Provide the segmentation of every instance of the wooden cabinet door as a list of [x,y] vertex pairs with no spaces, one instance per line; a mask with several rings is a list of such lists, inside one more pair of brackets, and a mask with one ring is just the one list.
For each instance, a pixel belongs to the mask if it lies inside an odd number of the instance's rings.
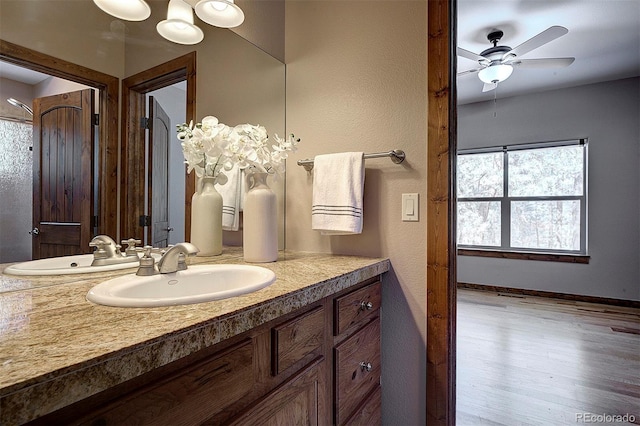
[[320,359],[285,382],[280,386],[253,405],[245,412],[233,421],[231,425],[250,425],[273,426],[302,425],[312,426],[325,425],[327,420],[323,418],[324,407],[322,408],[324,383],[322,382],[324,363],[321,357]]
[[93,190],[92,167],[94,136],[93,116],[94,108],[94,93],[92,88],[80,91],[34,99],[33,136],[33,228],[38,228],[38,233],[34,232],[32,255],[33,259],[87,253],[91,251],[89,244],[91,236],[91,221],[93,214]]

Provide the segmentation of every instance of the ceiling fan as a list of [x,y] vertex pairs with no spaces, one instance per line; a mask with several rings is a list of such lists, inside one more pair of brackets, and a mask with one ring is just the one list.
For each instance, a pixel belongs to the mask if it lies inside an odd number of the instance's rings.
[[507,79],[513,71],[513,67],[526,68],[567,67],[576,59],[572,57],[558,58],[520,59],[523,55],[568,33],[568,29],[561,26],[552,26],[514,48],[507,46],[497,46],[504,34],[502,30],[493,30],[487,36],[488,41],[494,45],[478,54],[458,47],[457,54],[462,57],[476,61],[480,67],[458,73],[458,76],[474,73],[478,73],[479,79],[484,83],[483,92],[495,89],[499,83]]

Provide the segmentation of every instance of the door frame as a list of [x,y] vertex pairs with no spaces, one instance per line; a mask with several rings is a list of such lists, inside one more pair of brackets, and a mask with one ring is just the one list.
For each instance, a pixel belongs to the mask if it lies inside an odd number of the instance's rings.
[[[140,118],[146,116],[146,93],[163,88],[185,80],[187,84],[186,95],[186,118],[187,122],[195,118],[196,92],[196,52],[194,51],[124,79],[122,86],[122,129],[121,162],[122,166],[121,177],[121,237],[142,239],[144,235],[143,228],[139,226],[139,217],[144,215],[145,197],[145,133],[140,123]],[[195,178],[186,173],[185,167],[186,182],[185,201],[185,237],[190,234],[191,197],[195,189]]]
[[428,425],[455,425],[456,401],[456,199],[455,177],[456,173],[457,132],[456,85],[456,0],[428,0],[427,38],[427,88],[428,92],[427,179],[427,284],[427,354],[426,415]]
[[93,166],[98,168],[98,180],[97,184],[98,198],[98,217],[97,228],[99,233],[116,236],[117,230],[117,197],[118,183],[117,179],[118,163],[118,126],[119,78],[97,71],[27,48],[0,39],[0,60],[29,69],[79,83],[99,90],[99,102],[98,113],[100,118],[99,133],[98,164]]

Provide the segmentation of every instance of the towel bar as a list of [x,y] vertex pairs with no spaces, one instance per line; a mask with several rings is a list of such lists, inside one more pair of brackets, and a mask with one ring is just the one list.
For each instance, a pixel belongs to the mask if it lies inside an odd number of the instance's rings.
[[[376,153],[364,154],[363,158],[366,159],[388,157],[396,164],[400,164],[405,160],[406,156],[405,152],[402,150],[392,150],[392,151]],[[303,166],[308,173],[313,169],[314,159],[306,159],[304,160],[298,160],[297,163],[299,166]]]

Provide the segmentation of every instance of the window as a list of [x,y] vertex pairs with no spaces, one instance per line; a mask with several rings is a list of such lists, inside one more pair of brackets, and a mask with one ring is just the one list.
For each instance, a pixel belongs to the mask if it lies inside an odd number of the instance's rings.
[[587,148],[586,139],[551,143],[518,145],[459,152],[457,159],[458,247],[465,248],[527,252],[585,254],[587,250],[586,231],[587,205]]

